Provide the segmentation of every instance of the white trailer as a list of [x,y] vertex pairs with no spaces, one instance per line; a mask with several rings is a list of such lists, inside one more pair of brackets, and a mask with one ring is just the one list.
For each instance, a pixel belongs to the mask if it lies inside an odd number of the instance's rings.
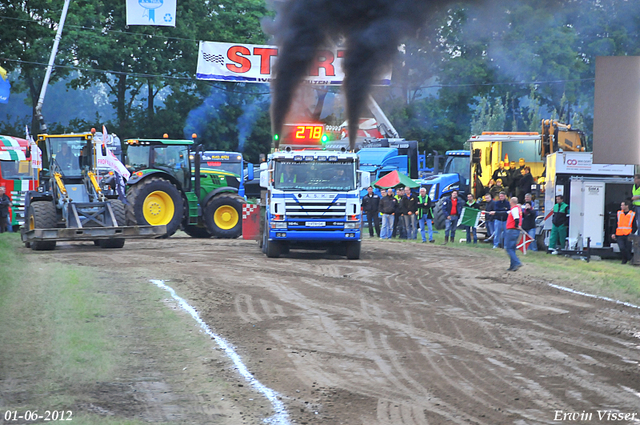
[[556,195],[562,195],[565,202],[569,204],[570,215],[566,252],[581,252],[589,245],[591,252],[603,256],[615,256],[618,251],[617,244],[611,242],[611,234],[615,232],[617,212],[620,208],[620,202],[630,197],[633,183],[634,165],[606,164],[594,164],[592,152],[559,152],[547,156],[544,209],[545,213],[539,225],[538,243],[544,241],[544,246],[548,245],[552,222],[553,209]]

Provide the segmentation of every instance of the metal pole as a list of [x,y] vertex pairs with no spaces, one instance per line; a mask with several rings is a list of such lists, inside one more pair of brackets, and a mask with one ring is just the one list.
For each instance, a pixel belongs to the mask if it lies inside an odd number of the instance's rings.
[[42,113],[42,108],[46,91],[50,78],[58,48],[65,22],[70,0],[65,0],[65,2],[59,24],[52,49],[49,61],[36,108],[36,113],[37,117],[40,122],[40,128],[43,133],[46,133],[47,129]]

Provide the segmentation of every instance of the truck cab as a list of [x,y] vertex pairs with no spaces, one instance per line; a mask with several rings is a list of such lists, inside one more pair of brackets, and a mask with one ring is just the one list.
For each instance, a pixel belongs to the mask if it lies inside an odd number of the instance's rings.
[[11,202],[10,223],[14,230],[24,225],[25,217],[26,213],[25,208],[25,199],[26,193],[30,190],[35,190],[38,185],[38,179],[37,170],[33,169],[29,155],[29,144],[28,140],[7,136],[0,136],[0,186],[5,187],[5,191]]
[[361,209],[360,190],[370,184],[369,172],[359,170],[359,159],[358,154],[342,151],[308,150],[287,150],[273,152],[265,163],[261,164],[260,184],[267,191],[264,198],[265,216],[261,242],[263,251],[269,257],[277,257],[293,248],[331,248],[344,249],[348,259],[356,259],[360,257],[361,235]]

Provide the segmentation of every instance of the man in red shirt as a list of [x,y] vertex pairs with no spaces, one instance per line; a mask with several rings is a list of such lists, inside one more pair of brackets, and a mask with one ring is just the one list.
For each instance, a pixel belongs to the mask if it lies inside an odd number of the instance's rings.
[[518,198],[513,196],[510,200],[510,209],[507,217],[504,243],[505,249],[510,258],[510,266],[508,271],[517,271],[522,265],[516,254],[516,248],[518,239],[522,230],[521,223],[522,225],[522,211],[518,203]]

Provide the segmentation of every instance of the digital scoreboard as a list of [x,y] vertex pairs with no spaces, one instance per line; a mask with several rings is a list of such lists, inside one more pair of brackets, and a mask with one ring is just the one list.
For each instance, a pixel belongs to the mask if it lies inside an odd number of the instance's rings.
[[323,124],[304,124],[285,124],[283,128],[283,133],[280,139],[280,144],[291,145],[320,145],[326,141],[325,128]]

